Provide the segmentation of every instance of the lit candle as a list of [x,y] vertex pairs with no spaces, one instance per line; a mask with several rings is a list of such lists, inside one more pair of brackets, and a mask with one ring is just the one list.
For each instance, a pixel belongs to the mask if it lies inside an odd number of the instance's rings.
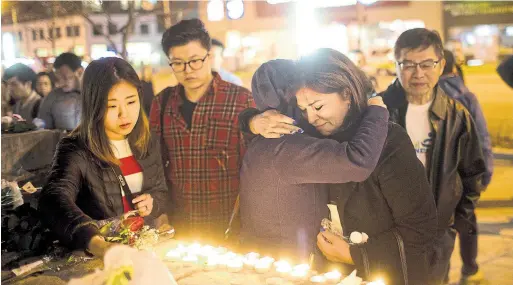
[[248,269],[252,269],[258,260],[260,255],[257,253],[252,252],[247,254],[246,254],[244,258],[244,266]]
[[302,264],[294,266],[293,270],[296,271],[306,271],[310,270],[310,266],[307,264]]
[[292,268],[289,263],[284,262],[280,264],[276,267],[276,272],[277,272],[282,276],[284,277],[288,275],[288,274],[292,269]]
[[342,276],[340,272],[336,270],[334,270],[330,272],[324,274],[324,276],[328,282],[333,283],[338,283],[340,281],[341,277]]
[[171,260],[176,261],[181,260],[182,254],[180,251],[176,250],[171,250],[167,252],[166,257],[167,260]]
[[241,271],[243,267],[243,263],[241,259],[234,259],[229,261],[228,261],[227,265],[229,272],[237,272]]
[[198,259],[196,255],[188,255],[184,256],[182,260],[185,262],[193,263],[197,263]]
[[266,273],[270,270],[272,263],[272,261],[267,260],[264,258],[261,259],[257,261],[256,262],[254,266],[256,272],[259,273]]
[[201,253],[201,245],[198,243],[192,243],[187,249],[188,254],[197,255]]
[[216,269],[218,265],[218,260],[214,258],[209,258],[207,262],[204,267],[204,270],[209,271]]
[[326,279],[324,276],[320,275],[315,275],[317,276],[313,276],[310,278],[310,282],[315,283],[325,283]]
[[299,270],[293,269],[291,273],[290,274],[290,278],[293,280],[301,280],[306,279],[306,277],[308,273],[308,271],[304,270]]
[[183,254],[187,252],[187,246],[186,248],[183,244],[179,244],[175,250]]
[[384,281],[382,279],[378,279],[369,283],[367,284],[372,285],[385,285]]

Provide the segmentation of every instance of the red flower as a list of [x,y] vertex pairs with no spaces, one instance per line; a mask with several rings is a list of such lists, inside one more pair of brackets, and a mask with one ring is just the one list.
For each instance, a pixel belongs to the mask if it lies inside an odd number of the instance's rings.
[[138,216],[134,217],[129,217],[124,220],[122,224],[123,224],[123,227],[127,228],[132,232],[136,232],[140,230],[144,225],[144,220],[142,217]]

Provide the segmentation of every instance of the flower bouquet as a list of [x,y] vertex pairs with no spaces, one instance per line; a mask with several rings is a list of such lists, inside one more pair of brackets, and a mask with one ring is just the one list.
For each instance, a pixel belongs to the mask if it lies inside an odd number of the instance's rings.
[[126,213],[118,217],[97,221],[97,224],[100,229],[100,232],[106,241],[124,244],[132,246],[141,249],[152,246],[159,241],[159,233],[157,229],[151,228],[144,224],[144,219],[138,215],[138,211],[134,210]]

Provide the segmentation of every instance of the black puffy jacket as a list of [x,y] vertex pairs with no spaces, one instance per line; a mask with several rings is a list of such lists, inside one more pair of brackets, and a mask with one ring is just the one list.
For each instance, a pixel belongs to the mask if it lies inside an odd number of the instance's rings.
[[[70,136],[62,139],[57,148],[49,175],[47,184],[43,187],[38,206],[43,221],[58,237],[62,243],[71,248],[85,249],[93,236],[99,234],[99,230],[94,221],[114,217],[123,214],[123,208],[120,181],[116,177],[113,167],[101,161],[91,153],[83,142],[76,137]],[[152,213],[146,218],[146,222],[150,222],[164,212],[169,199],[163,171],[159,140],[152,134],[148,148],[148,154],[141,159],[133,147],[134,154],[143,172],[143,184],[141,192],[151,194],[154,200]]]

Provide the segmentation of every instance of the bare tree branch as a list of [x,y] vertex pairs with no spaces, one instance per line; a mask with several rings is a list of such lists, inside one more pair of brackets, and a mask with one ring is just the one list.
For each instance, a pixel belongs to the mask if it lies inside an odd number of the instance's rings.
[[[115,54],[119,54],[119,52],[117,48],[115,43],[109,35],[104,33],[103,31],[98,31],[109,43],[114,50]],[[90,23],[94,30],[96,24],[93,20],[89,18],[89,15],[85,12],[81,11],[83,12],[80,13],[83,18]]]

